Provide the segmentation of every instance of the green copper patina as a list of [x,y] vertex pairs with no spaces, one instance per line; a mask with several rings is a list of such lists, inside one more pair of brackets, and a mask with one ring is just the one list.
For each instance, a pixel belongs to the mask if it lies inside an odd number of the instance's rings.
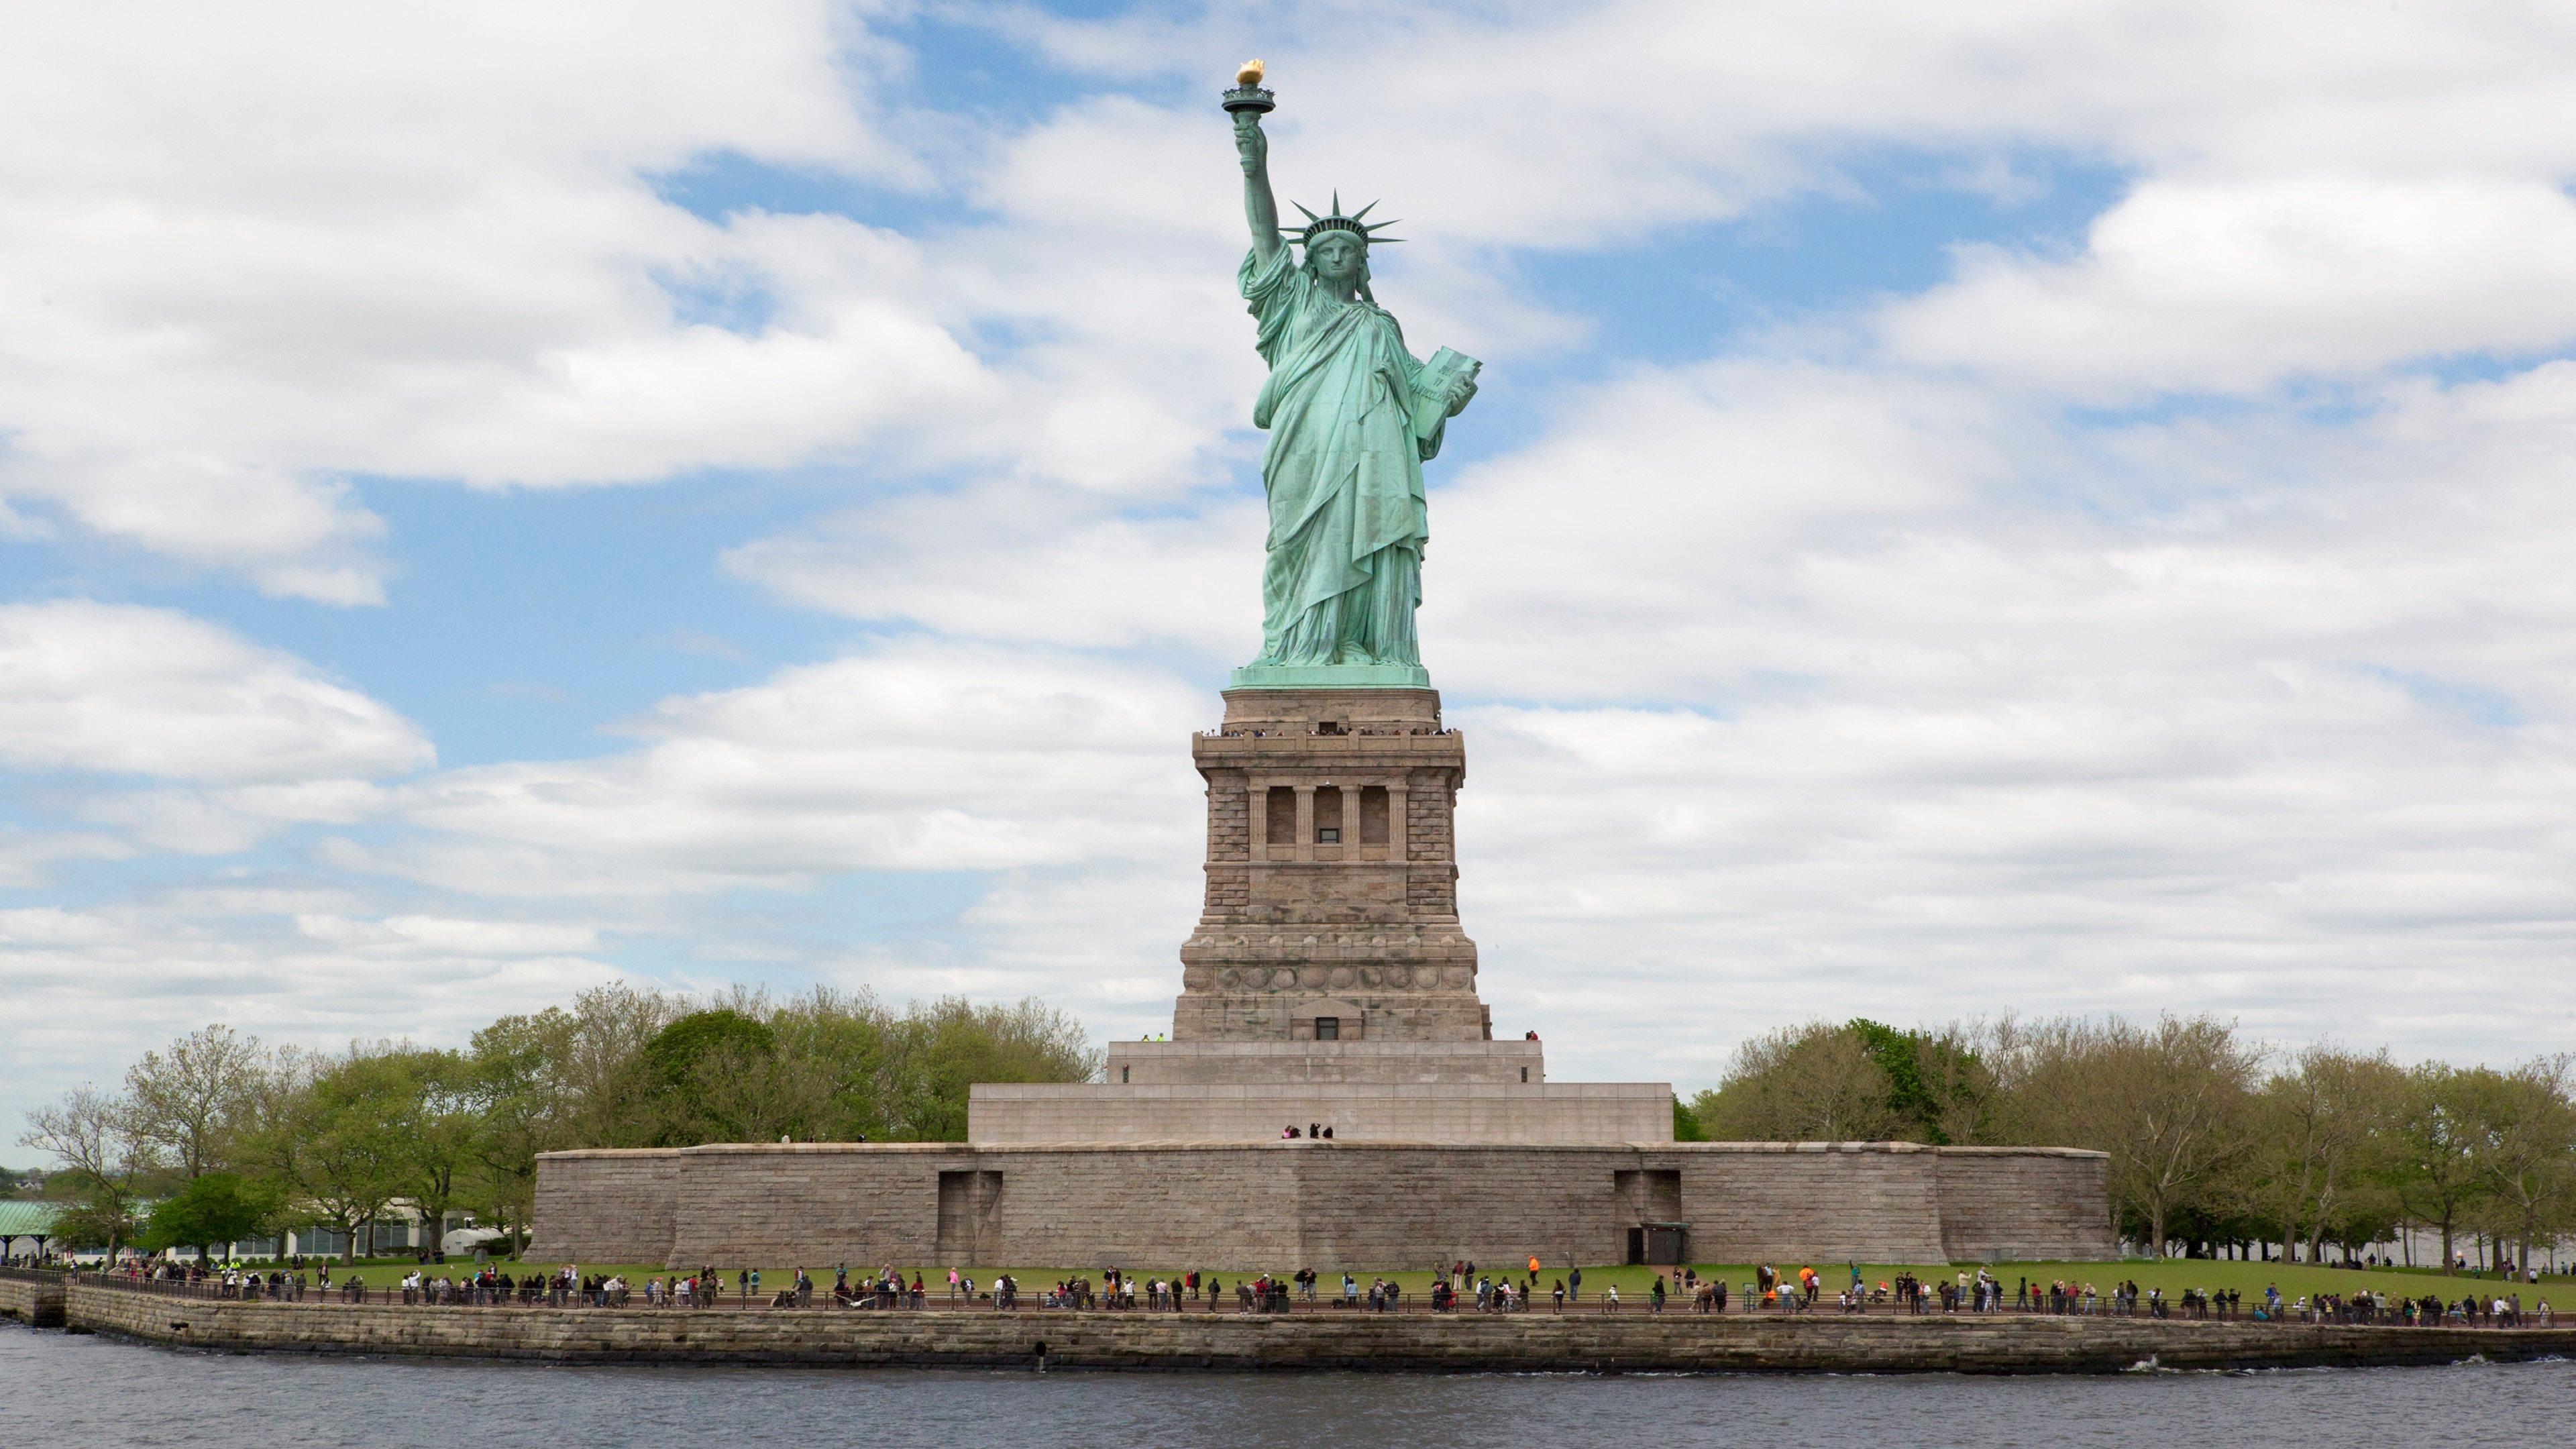
[[[1370,207],[1344,217],[1337,195],[1327,216],[1304,209],[1308,224],[1283,235],[1268,173],[1261,107],[1231,102],[1253,244],[1238,277],[1257,324],[1256,348],[1271,370],[1254,406],[1254,424],[1270,432],[1262,469],[1270,516],[1264,579],[1264,641],[1259,659],[1234,673],[1235,687],[1427,687],[1414,628],[1427,523],[1422,465],[1439,451],[1445,425],[1474,395],[1479,364],[1445,348],[1426,363],[1409,354],[1396,319],[1374,302],[1369,276]],[[1290,236],[1304,249],[1302,265],[1291,253]]]

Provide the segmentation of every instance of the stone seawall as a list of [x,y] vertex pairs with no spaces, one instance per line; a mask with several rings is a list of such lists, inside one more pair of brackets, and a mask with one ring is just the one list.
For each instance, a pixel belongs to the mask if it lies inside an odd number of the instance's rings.
[[10,1275],[0,1277],[0,1316],[39,1326],[61,1326],[65,1320],[65,1290],[60,1276],[32,1279]]
[[1259,1371],[1508,1372],[1827,1372],[2098,1373],[2142,1368],[2191,1369],[2451,1363],[2477,1354],[2496,1361],[2576,1353],[2576,1330],[2415,1329],[2002,1316],[1852,1319],[1577,1313],[1501,1317],[1311,1313],[1287,1315],[928,1312],[924,1313],[400,1308],[217,1302],[82,1285],[69,1290],[71,1326],[156,1343],[208,1349],[554,1361],[829,1366],[994,1366]]
[[1939,1149],[1907,1144],[1662,1143],[1585,1148],[1303,1141],[1193,1144],[759,1144],[552,1153],[540,1157],[532,1260],[694,1265],[849,1261],[961,1266],[1388,1269],[1465,1259],[1624,1262],[1631,1230],[1650,1223],[1683,1223],[1691,1262],[1832,1261],[2087,1260],[2111,1256],[2105,1158],[2096,1153],[2051,1148]]

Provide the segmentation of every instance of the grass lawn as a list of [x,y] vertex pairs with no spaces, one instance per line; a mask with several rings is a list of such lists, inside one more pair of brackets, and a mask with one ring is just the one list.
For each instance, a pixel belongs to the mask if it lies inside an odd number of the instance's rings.
[[[2289,1301],[2321,1293],[2353,1294],[2363,1290],[2406,1296],[2437,1295],[2450,1302],[2468,1294],[2523,1293],[2526,1306],[2546,1297],[2560,1310],[2576,1307],[2576,1283],[2566,1274],[2544,1274],[2540,1286],[2507,1284],[2499,1278],[2444,1274],[2428,1270],[2354,1270],[2312,1265],[2195,1259],[1988,1264],[2009,1291],[2025,1276],[2038,1288],[2053,1280],[2094,1285],[2105,1297],[2116,1282],[2135,1281],[2144,1289],[2163,1288],[2169,1300],[2185,1288],[2238,1290],[2250,1304],[2274,1284]],[[1581,1289],[1588,1302],[1615,1283],[1624,1301],[1635,1302],[1648,1291],[1657,1271],[1646,1267],[1585,1265]],[[968,1269],[981,1291],[1002,1271],[1017,1277],[1025,1298],[1070,1277],[1100,1281],[1100,1270],[1036,1267]],[[1931,1285],[1974,1267],[1861,1263],[1865,1283],[1873,1287],[1909,1270]],[[1427,1294],[1432,1278],[1427,1271],[1381,1272],[1351,1270],[1362,1291],[1380,1277],[1401,1284],[1408,1298]],[[1828,1295],[1849,1282],[1849,1266],[1844,1261],[1783,1262],[1773,1264],[1785,1275],[1810,1265],[1824,1277]],[[583,1274],[620,1273],[636,1286],[670,1271],[659,1265],[580,1264]],[[1700,1278],[1722,1276],[1738,1295],[1755,1274],[1749,1264],[1694,1264]],[[907,1282],[917,1270],[936,1300],[946,1295],[946,1267],[907,1265],[902,1269]],[[760,1270],[764,1296],[792,1283],[794,1265],[762,1264]],[[1219,1269],[1213,1270],[1231,1303],[1234,1285],[1263,1271]],[[1543,1261],[1538,1283],[1542,1294],[1565,1275],[1565,1266]],[[1314,1264],[1323,1277],[1318,1296],[1338,1294],[1340,1271]],[[819,1289],[829,1290],[835,1264],[806,1263]],[[1172,1266],[1140,1265],[1129,1270],[1138,1279],[1174,1276]],[[500,1265],[514,1276],[559,1265],[507,1262]],[[735,1290],[741,1264],[721,1269],[728,1296]],[[883,1265],[851,1263],[854,1280]],[[1283,1276],[1304,1265],[1282,1264],[1267,1270]],[[1526,1261],[1511,1265],[1512,1277],[1526,1279]],[[471,1271],[472,1264],[451,1261],[445,1272]],[[1479,1263],[1480,1274],[1505,1265]],[[373,1284],[379,1269],[362,1269]],[[398,1273],[407,1263],[385,1265]]]

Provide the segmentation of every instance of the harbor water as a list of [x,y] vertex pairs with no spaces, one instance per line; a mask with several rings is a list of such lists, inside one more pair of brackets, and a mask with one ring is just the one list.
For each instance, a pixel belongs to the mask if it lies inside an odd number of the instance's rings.
[[144,1446],[268,1449],[325,1446],[461,1449],[718,1442],[729,1448],[1063,1443],[1315,1449],[1601,1443],[2010,1446],[2220,1444],[2243,1446],[2422,1440],[2465,1446],[2563,1443],[2576,1401],[2576,1361],[2226,1374],[2136,1373],[2105,1377],[1464,1375],[1458,1376],[582,1367],[175,1351],[0,1322],[0,1419],[13,1443],[104,1449]]

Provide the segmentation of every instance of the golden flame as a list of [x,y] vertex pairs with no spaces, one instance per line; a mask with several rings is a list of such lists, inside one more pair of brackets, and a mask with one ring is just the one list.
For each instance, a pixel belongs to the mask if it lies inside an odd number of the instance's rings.
[[1239,86],[1248,87],[1258,86],[1262,82],[1265,72],[1264,62],[1257,58],[1246,62],[1238,69],[1237,80]]

